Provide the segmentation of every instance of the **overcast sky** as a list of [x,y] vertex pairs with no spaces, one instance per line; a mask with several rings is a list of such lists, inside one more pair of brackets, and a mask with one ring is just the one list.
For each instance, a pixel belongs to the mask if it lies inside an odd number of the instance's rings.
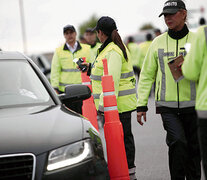
[[[104,1],[96,0],[23,0],[24,6],[25,22],[26,26],[27,48],[29,53],[54,51],[54,49],[64,42],[62,31],[62,27],[68,24],[73,24],[77,29],[82,22],[88,20],[94,13],[98,18],[104,15],[111,16],[116,22],[120,34],[123,39],[126,35],[136,33],[141,26],[146,23],[152,23],[155,27],[159,28],[163,31],[166,27],[163,20],[163,17],[159,18],[158,17],[162,10],[165,0],[102,0]],[[22,35],[21,26],[19,4],[19,0],[0,0],[0,48],[4,50],[24,52],[23,51]],[[199,10],[202,6],[205,9],[204,16],[207,17],[207,4],[206,0],[185,0],[186,6],[188,10]],[[199,18],[203,15],[199,12],[195,13],[188,17],[190,23],[197,23]]]

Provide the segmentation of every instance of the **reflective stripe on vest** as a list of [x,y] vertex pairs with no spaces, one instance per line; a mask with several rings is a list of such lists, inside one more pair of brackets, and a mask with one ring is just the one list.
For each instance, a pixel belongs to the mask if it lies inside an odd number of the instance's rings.
[[100,95],[101,94],[93,94],[93,98],[95,99],[99,99]]
[[[119,91],[118,96],[123,96],[127,95],[134,94],[136,93],[136,89],[134,89],[136,88],[127,90]],[[113,92],[107,92],[103,93],[104,96],[115,95],[115,93]]]
[[[162,79],[161,90],[160,101],[165,101],[166,87],[166,82],[165,71],[164,56],[168,56],[170,54],[171,56],[173,52],[170,52],[164,53],[164,49],[158,49],[158,54],[160,65],[161,70],[162,74]],[[191,101],[185,101],[188,102],[192,105],[195,102],[196,94],[195,82],[191,81],[190,81],[191,97]],[[179,102],[180,106],[181,107],[183,106],[180,103],[181,103],[183,102]],[[187,105],[189,104],[185,104],[188,106],[185,107],[191,107]],[[176,107],[178,106],[174,106],[172,107]]]
[[91,75],[90,78],[92,80],[101,81],[101,77],[103,76],[94,75]]
[[73,84],[69,84],[63,83],[59,83],[59,86],[64,86],[71,85],[75,85]]
[[163,52],[164,56],[169,56],[167,57],[173,56],[174,58],[174,52],[170,52],[164,53],[164,49]]
[[119,110],[117,108],[117,106],[113,106],[111,107],[104,107],[104,112],[115,110]]
[[79,69],[61,69],[62,72],[80,72]]
[[[191,101],[194,101],[195,103],[196,95],[196,87],[195,82],[191,81],[190,82],[191,96]],[[195,106],[194,104],[193,106]]]
[[136,94],[136,88],[135,88],[133,89],[132,89],[120,91],[119,92],[118,96],[123,96],[132,94]]
[[103,95],[106,96],[115,95],[115,94],[114,90],[113,92],[104,92]]
[[92,83],[90,82],[82,82],[82,85],[90,85]]
[[[178,106],[178,102],[174,101],[156,101],[156,106],[158,107],[162,106],[166,106],[172,108],[176,108]],[[180,101],[179,103],[179,107],[182,108],[195,106],[195,101]]]
[[[118,96],[123,96],[127,95],[136,94],[136,89],[135,88],[133,89],[126,90],[120,91],[119,90]],[[113,92],[106,92],[102,94],[105,96],[110,95],[115,95],[115,93]],[[93,98],[95,99],[99,99],[100,95],[101,94],[93,94]]]
[[133,76],[134,74],[134,72],[132,71],[128,73],[122,73],[120,79],[125,79]]
[[207,111],[203,111],[197,110],[197,113],[199,118],[203,118],[206,119],[207,117]]
[[165,77],[165,70],[164,59],[164,55],[168,55],[166,54],[168,53],[164,54],[164,49],[158,49],[158,54],[160,65],[161,70],[162,74],[162,82],[161,93],[160,100],[163,101],[165,100],[165,93],[166,85],[165,80],[166,82]]
[[[122,73],[120,79],[125,79],[131,77],[133,77],[134,73],[132,70],[131,72],[127,73]],[[90,77],[92,80],[101,81],[101,77],[103,76],[94,75],[91,75]]]

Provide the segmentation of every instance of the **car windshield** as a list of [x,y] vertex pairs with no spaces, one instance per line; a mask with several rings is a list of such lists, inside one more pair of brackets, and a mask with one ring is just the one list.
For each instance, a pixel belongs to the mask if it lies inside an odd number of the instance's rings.
[[8,107],[13,106],[21,106],[46,105],[51,103],[51,98],[49,94],[42,83],[37,75],[29,63],[25,60],[1,60],[0,63],[0,108]]

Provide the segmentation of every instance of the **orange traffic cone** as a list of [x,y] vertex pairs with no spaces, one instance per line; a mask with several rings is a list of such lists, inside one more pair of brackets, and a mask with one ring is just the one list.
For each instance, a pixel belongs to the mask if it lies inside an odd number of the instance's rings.
[[[98,126],[97,117],[97,113],[96,108],[94,102],[93,96],[90,97],[90,98],[83,101],[82,110],[82,115],[87,118],[96,129],[98,131],[99,131]],[[87,72],[81,72],[82,84],[87,85],[90,89],[92,93],[92,87],[91,82],[89,76],[87,76]],[[82,58],[84,61],[85,63],[85,58]]]
[[117,108],[117,103],[115,94],[114,89],[114,83],[112,75],[108,75],[107,59],[103,59],[104,71],[104,76],[102,76],[102,86],[103,92],[104,112],[105,122],[104,129],[106,144],[107,150],[108,166],[110,178],[112,180],[129,180],[129,174],[127,161],[125,149],[124,142],[123,128],[119,118],[119,116]]

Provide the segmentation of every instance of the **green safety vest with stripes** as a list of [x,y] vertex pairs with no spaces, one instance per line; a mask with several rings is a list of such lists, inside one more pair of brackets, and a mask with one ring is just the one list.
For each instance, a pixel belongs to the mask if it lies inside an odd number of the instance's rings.
[[65,88],[65,86],[73,84],[82,84],[81,73],[78,68],[77,70],[77,65],[74,61],[73,63],[73,59],[77,58],[86,57],[86,61],[89,62],[91,58],[91,52],[90,47],[89,45],[81,44],[80,42],[77,49],[78,50],[73,53],[67,49],[65,45],[63,45],[56,49],[52,60],[51,71],[51,85],[55,88],[59,89],[60,91],[64,92]]
[[139,44],[139,46],[140,52],[138,58],[139,59],[138,64],[139,68],[141,69],[146,55],[149,48],[152,42],[153,41],[146,41]]
[[144,61],[140,76],[138,87],[138,101],[137,106],[140,107],[147,106],[149,94],[153,83],[156,80],[155,98],[156,106],[157,107],[180,108],[195,107],[196,87],[195,82],[184,79],[180,80],[178,83],[174,81],[173,77],[168,65],[169,61],[181,54],[184,56],[187,54],[186,49],[193,41],[194,33],[190,32],[184,37],[177,40],[170,37],[167,32],[154,39],[154,40],[149,48]]
[[140,50],[138,46],[139,45],[133,42],[129,42],[127,46],[128,46],[129,51],[131,55],[132,63],[133,66],[139,67],[139,58]]
[[[121,68],[121,73],[120,78],[118,78],[119,82],[118,87],[115,86],[115,91],[118,88],[117,106],[119,113],[130,111],[136,109],[136,105],[137,97],[136,99],[135,80],[136,82],[135,77],[133,71],[130,56],[128,52],[128,61],[126,61],[120,48],[112,42],[111,42],[102,50],[96,59],[92,67],[91,75],[90,77],[92,81],[93,96],[97,110],[99,109],[99,110],[103,111],[103,95],[102,91],[101,78],[103,75],[103,64],[102,59],[106,58],[108,63],[108,68],[111,60],[112,61],[114,60],[107,55],[110,53],[118,53],[120,58]],[[115,68],[112,70],[116,70],[116,66],[109,68],[109,75],[110,73],[110,68]]]
[[199,117],[202,118],[207,118],[207,26],[201,26],[198,30],[196,34],[194,42],[192,44],[190,51],[186,57],[186,58],[182,66],[182,71],[184,75],[186,78],[197,82],[198,84],[196,98],[196,109]]

